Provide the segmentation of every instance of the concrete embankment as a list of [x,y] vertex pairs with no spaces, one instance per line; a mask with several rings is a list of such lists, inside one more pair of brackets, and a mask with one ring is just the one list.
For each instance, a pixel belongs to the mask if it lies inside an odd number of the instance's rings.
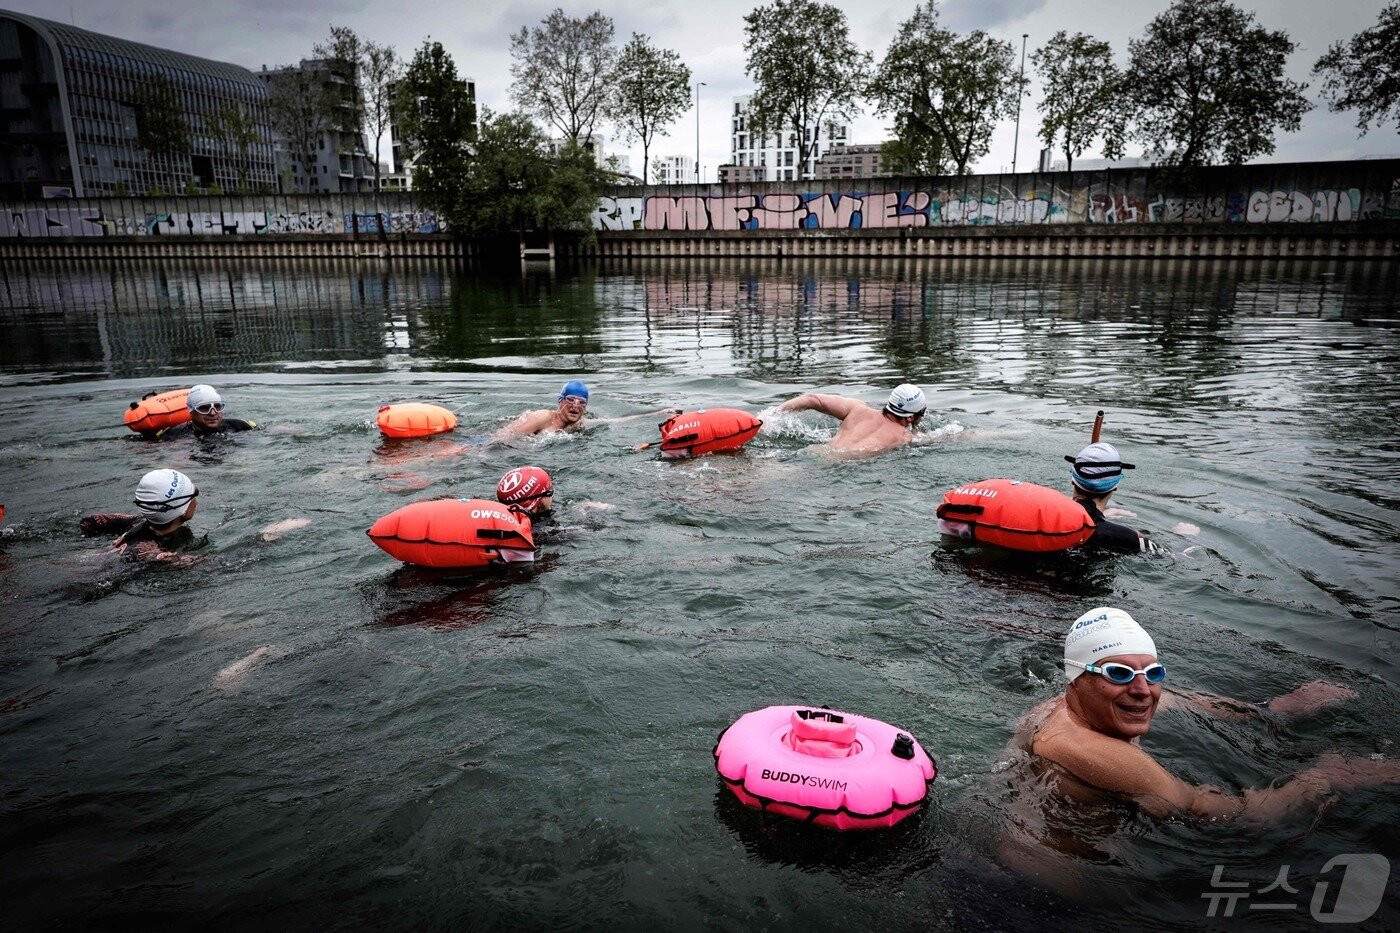
[[683,231],[599,233],[596,246],[585,251],[607,260],[635,258],[824,257],[861,258],[1071,257],[1082,258],[1392,258],[1400,256],[1400,231],[1393,222],[1344,225],[1303,225],[1280,224],[1243,226],[1220,224],[1191,226],[1146,223],[1129,228],[1078,225],[915,228],[845,231]]

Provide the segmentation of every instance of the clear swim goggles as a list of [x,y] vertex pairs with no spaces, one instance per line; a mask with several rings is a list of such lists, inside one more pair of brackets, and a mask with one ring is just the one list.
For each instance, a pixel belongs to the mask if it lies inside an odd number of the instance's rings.
[[209,415],[215,412],[222,412],[225,407],[224,402],[210,402],[195,407],[193,411],[202,415]]
[[1143,675],[1148,684],[1159,684],[1165,680],[1166,672],[1163,664],[1153,663],[1142,669],[1135,669],[1125,663],[1111,662],[1101,665],[1081,663],[1067,659],[1066,663],[1079,667],[1089,673],[1097,674],[1117,685],[1126,685],[1131,683],[1139,674]]

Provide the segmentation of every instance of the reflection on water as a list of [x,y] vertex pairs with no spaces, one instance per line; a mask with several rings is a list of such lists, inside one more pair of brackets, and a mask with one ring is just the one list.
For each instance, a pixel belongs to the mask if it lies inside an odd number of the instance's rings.
[[[1061,632],[1090,605],[1119,604],[1149,626],[1178,685],[1260,701],[1320,677],[1351,684],[1362,697],[1314,719],[1269,730],[1179,714],[1159,719],[1144,745],[1186,780],[1258,787],[1332,750],[1399,757],[1400,527],[1397,270],[1384,263],[1025,261],[743,262],[637,262],[522,276],[441,263],[13,264],[0,270],[0,606],[0,900],[27,927],[187,916],[220,925],[322,926],[332,903],[347,926],[672,926],[680,916],[718,927],[1065,928],[1098,921],[1181,928],[1199,925],[1213,866],[1264,887],[1285,862],[1304,892],[1336,853],[1395,851],[1395,791],[1347,795],[1316,822],[1257,831],[1136,820],[1093,827],[1095,851],[1067,855],[1097,897],[1086,907],[1030,885],[1000,864],[1015,794],[1004,755],[1014,719],[1061,689]],[[840,838],[743,809],[717,787],[710,753],[717,734],[744,711],[777,703],[832,704],[908,727],[940,762],[929,810],[890,833]],[[937,540],[932,511],[942,491],[966,480],[1006,474],[1059,488],[1098,408],[1108,410],[1106,434],[1138,466],[1114,499],[1172,558],[1020,557]],[[527,462],[550,470],[560,500],[536,566],[464,580],[400,568],[364,537],[374,519],[419,498],[489,496],[499,476]],[[127,508],[135,478],[157,465],[187,470],[202,490],[194,528],[207,538],[197,572],[133,567],[75,532],[79,513]],[[832,427],[817,415],[772,416],[795,391],[833,389],[877,403],[900,381],[922,383],[932,404],[918,445],[871,460],[833,463],[813,447]],[[127,443],[117,420],[130,398],[199,379],[219,386],[232,411],[262,429],[204,445]],[[676,404],[765,411],[766,427],[739,455],[669,463],[633,447],[656,438],[656,418],[617,420]],[[577,436],[485,442],[521,410],[552,405],[562,380],[588,380],[594,426]],[[457,433],[420,442],[381,442],[371,422],[379,404],[414,399],[449,405],[461,418]]]

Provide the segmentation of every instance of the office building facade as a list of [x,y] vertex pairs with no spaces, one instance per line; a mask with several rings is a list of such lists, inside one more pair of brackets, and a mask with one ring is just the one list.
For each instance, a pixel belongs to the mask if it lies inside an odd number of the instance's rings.
[[[256,74],[241,67],[108,36],[28,15],[0,11],[0,194],[8,198],[138,196],[160,191],[268,189],[275,185],[275,164],[264,89]],[[156,86],[168,86],[185,127],[188,151],[148,151],[140,146],[143,105]],[[234,111],[253,132],[240,142],[218,129],[221,114]]]

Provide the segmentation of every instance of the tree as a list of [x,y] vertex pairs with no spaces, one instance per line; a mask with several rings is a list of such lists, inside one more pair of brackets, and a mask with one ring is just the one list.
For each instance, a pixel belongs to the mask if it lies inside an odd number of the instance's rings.
[[1104,138],[1109,156],[1120,154],[1124,108],[1120,97],[1121,74],[1113,61],[1110,45],[1080,32],[1070,36],[1062,29],[1030,57],[1041,77],[1044,96],[1038,108],[1042,115],[1040,137],[1047,147],[1055,147],[1057,139],[1066,157],[1068,169],[1072,171],[1073,159],[1086,149],[1095,138]]
[[851,43],[845,14],[836,7],[811,0],[776,0],[771,5],[757,7],[745,16],[746,71],[755,84],[748,115],[750,131],[762,138],[787,132],[795,137],[803,179],[811,177],[809,161],[818,145],[821,126],[852,119],[857,113],[858,92],[868,78],[871,57]]
[[927,0],[900,27],[870,86],[870,94],[877,102],[879,112],[893,114],[898,156],[903,164],[890,166],[895,172],[918,170],[938,174],[949,161],[958,174],[966,174],[969,163],[989,152],[991,136],[998,121],[1012,113],[1021,91],[1011,43],[994,39],[978,29],[963,38],[940,25],[935,0]]
[[362,85],[364,64],[367,58],[369,46],[351,27],[332,25],[329,41],[313,46],[313,55],[324,62],[329,75],[342,80],[327,82],[325,92],[330,99],[330,127],[334,132],[335,154],[337,158],[348,151],[352,158],[357,154],[363,154],[366,108]]
[[1271,32],[1256,24],[1254,16],[1222,0],[1178,0],[1149,24],[1144,38],[1129,41],[1130,64],[1123,80],[1133,113],[1133,134],[1151,151],[1162,153],[1168,163],[1192,168],[1220,160],[1233,165],[1274,151],[1273,135],[1277,130],[1296,131],[1311,104],[1301,93],[1307,86],[1283,78],[1285,59],[1296,47],[1284,31]]
[[208,132],[233,154],[240,191],[247,188],[251,165],[251,146],[263,140],[262,131],[253,112],[244,104],[227,100],[207,121]]
[[[392,47],[361,38],[349,27],[332,26],[330,41],[316,46],[315,54],[329,62],[333,73],[348,77],[352,84],[343,100],[344,125],[339,129],[346,133],[353,133],[357,142],[367,134],[373,142],[373,186],[377,216],[381,182],[381,139],[391,125],[393,89],[404,73],[404,65]],[[382,239],[386,233],[381,222],[378,230]]]
[[476,110],[466,81],[459,78],[454,61],[439,43],[425,40],[398,85],[393,106],[402,142],[414,164],[414,187],[426,204],[446,216],[450,226],[462,225],[466,179],[471,166],[471,144],[475,136]]
[[514,233],[522,239],[529,230],[587,230],[604,180],[604,171],[596,166],[591,152],[579,145],[566,142],[557,157],[548,156],[548,140],[529,115],[519,112],[495,114],[483,109],[477,153],[470,169],[462,218],[466,230],[479,235]]
[[310,69],[293,65],[280,68],[268,74],[268,117],[274,132],[285,141],[294,164],[301,167],[308,192],[314,186],[316,153],[321,140],[331,127],[331,115],[335,100],[327,93],[322,79]]
[[188,155],[192,147],[191,133],[185,119],[184,111],[168,78],[157,74],[150,77],[136,89],[134,104],[137,131],[136,144],[154,160],[164,164],[170,191],[176,191],[182,186],[180,176],[188,176],[188,172],[177,172],[176,161],[179,157]]
[[558,7],[534,30],[524,27],[510,38],[513,58],[511,95],[521,106],[531,110],[561,133],[566,142],[582,145],[589,141],[597,121],[604,113],[609,97],[615,51],[612,45],[614,30],[613,21],[598,10],[581,20],[569,17]]
[[651,183],[656,184],[664,184],[666,175],[665,166],[665,162],[661,157],[657,157],[650,163]]
[[608,115],[618,123],[624,139],[641,141],[643,149],[642,165],[647,166],[651,141],[657,134],[666,135],[664,127],[673,122],[689,107],[691,73],[675,51],[654,48],[645,35],[634,33],[618,59],[613,82],[614,94],[608,108]]
[[1382,125],[1389,119],[1395,119],[1400,132],[1400,2],[1391,2],[1380,14],[1376,26],[1355,35],[1345,45],[1341,42],[1334,43],[1314,67],[1313,74],[1324,78],[1322,96],[1333,112],[1354,109],[1358,111],[1358,127],[1363,135],[1369,131],[1371,124]]
[[365,56],[360,70],[361,84],[365,102],[365,122],[367,131],[374,142],[373,154],[374,166],[374,189],[377,195],[380,189],[381,163],[381,138],[392,126],[392,99],[397,83],[403,78],[404,66],[392,47],[367,41],[365,45]]

